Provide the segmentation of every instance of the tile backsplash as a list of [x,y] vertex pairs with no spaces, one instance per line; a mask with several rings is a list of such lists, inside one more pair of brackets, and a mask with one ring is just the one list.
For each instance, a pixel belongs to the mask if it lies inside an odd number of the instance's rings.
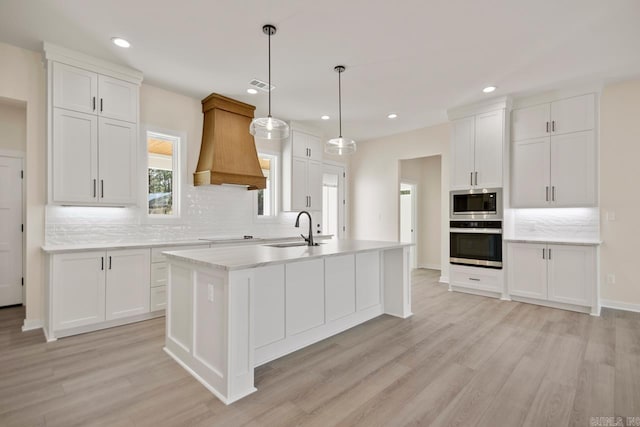
[[[255,192],[242,187],[224,186],[197,187],[189,186],[183,189],[182,215],[180,219],[158,220],[148,220],[145,208],[135,207],[120,208],[102,207],[85,207],[47,206],[46,215],[46,244],[118,243],[156,241],[166,241],[215,237],[220,238],[250,235],[265,237],[295,236],[300,232],[307,233],[306,219],[300,229],[294,228],[296,213],[281,212],[278,217],[270,220],[257,219],[255,213]],[[313,229],[317,230],[322,218],[321,212],[312,212],[314,223]]]
[[578,239],[596,239],[600,237],[599,222],[599,208],[541,208],[539,209],[511,209],[504,213],[507,219],[506,230],[507,237],[516,238],[555,238]]

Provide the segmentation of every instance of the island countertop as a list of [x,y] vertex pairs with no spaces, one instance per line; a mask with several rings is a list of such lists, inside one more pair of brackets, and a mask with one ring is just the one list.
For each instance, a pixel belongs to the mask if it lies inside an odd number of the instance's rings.
[[210,268],[225,270],[229,271],[246,269],[275,264],[287,263],[292,261],[375,250],[400,248],[413,245],[409,243],[383,241],[349,240],[340,239],[326,241],[317,246],[274,247],[266,245],[257,245],[238,247],[199,249],[163,252],[171,260],[184,261]]

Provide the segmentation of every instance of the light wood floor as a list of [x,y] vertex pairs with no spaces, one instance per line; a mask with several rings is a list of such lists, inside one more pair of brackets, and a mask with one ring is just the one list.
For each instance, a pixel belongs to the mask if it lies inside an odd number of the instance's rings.
[[405,320],[384,316],[256,369],[257,392],[227,408],[163,353],[164,318],[60,340],[46,345],[40,331],[21,333],[22,308],[0,309],[0,426],[94,426],[218,426],[354,425],[371,426],[433,425],[492,426],[589,426],[591,416],[640,416],[640,314],[606,310],[600,318],[537,306],[448,292],[445,286],[437,284],[438,271],[422,270],[414,272],[413,299],[414,317]]

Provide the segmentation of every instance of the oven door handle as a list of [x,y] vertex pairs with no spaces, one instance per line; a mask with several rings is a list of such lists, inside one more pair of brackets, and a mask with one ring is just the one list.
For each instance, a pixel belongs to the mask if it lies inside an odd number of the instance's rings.
[[450,232],[455,233],[460,233],[481,234],[502,234],[502,229],[480,228],[450,228]]

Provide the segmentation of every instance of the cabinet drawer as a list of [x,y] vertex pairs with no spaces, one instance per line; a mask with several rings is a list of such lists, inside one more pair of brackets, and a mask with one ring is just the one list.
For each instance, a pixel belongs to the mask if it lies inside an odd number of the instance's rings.
[[161,262],[166,262],[166,257],[161,252],[174,251],[184,250],[199,249],[204,249],[209,247],[209,244],[200,244],[198,245],[194,245],[172,246],[166,246],[162,247],[152,248],[151,253],[151,259],[152,263]]
[[161,286],[159,287],[151,288],[150,293],[150,312],[167,309],[166,308],[167,297],[166,292],[166,286]]
[[503,274],[502,270],[495,270],[482,268],[457,266],[451,265],[451,285],[496,292],[502,292],[503,288]]
[[166,286],[168,277],[167,270],[167,262],[157,262],[151,264],[151,287]]

